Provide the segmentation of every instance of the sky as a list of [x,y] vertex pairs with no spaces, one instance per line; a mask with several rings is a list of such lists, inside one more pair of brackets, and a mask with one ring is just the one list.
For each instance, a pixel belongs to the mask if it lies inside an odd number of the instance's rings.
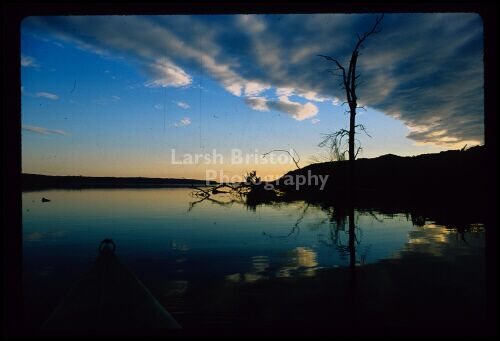
[[[347,105],[337,77],[327,71],[335,66],[317,55],[330,55],[346,66],[358,36],[370,30],[375,21],[375,14],[276,14],[268,15],[74,16],[27,17],[21,25],[21,68],[22,172],[55,175],[168,177],[206,179],[208,170],[231,176],[254,170],[267,179],[277,178],[296,166],[285,152],[274,152],[265,157],[261,154],[277,149],[296,151],[302,167],[323,157],[326,151],[318,146],[324,135],[348,127]],[[358,111],[357,122],[365,126],[369,136],[359,132],[358,137],[363,148],[358,157],[374,157],[390,153],[406,156],[484,144],[483,45],[483,24],[480,16],[473,13],[423,13],[417,14],[386,14],[382,22],[382,31],[369,37],[361,50],[357,68],[360,75],[358,102],[366,109]],[[198,163],[192,162],[199,155]]]

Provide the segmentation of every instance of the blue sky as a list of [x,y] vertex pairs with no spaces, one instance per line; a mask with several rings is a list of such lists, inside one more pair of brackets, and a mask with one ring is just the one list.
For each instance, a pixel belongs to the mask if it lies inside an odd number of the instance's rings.
[[[324,152],[317,146],[323,134],[347,127],[348,117],[344,112],[342,91],[334,78],[325,71],[330,65],[316,54],[334,55],[346,63],[357,33],[363,33],[373,23],[374,15],[255,15],[195,16],[31,17],[23,20],[21,41],[22,113],[22,172],[61,175],[122,176],[147,176],[205,178],[206,165],[171,165],[172,149],[178,154],[209,153],[214,149],[225,156],[224,173],[241,174],[256,168],[258,174],[276,177],[293,168],[294,164],[230,164],[230,149],[240,149],[245,153],[261,154],[273,149],[295,149],[301,157],[301,166],[306,165]],[[382,32],[371,37],[362,51],[358,68],[364,81],[359,90],[359,100],[368,109],[357,114],[357,122],[365,125],[372,138],[359,134],[364,149],[360,157],[372,157],[385,154],[414,155],[483,143],[483,106],[482,21],[476,14],[389,14],[384,17]]]

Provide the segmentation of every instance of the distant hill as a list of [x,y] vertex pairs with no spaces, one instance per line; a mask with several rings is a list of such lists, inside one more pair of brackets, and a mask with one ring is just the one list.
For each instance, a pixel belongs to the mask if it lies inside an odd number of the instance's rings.
[[[132,177],[97,177],[75,176],[53,176],[33,174],[22,174],[22,190],[49,189],[54,189],[58,188],[63,189],[101,188],[134,188],[157,187],[189,186],[194,185],[199,186],[207,184],[205,180],[168,178],[154,178]],[[211,184],[216,184],[212,180]]]
[[[485,168],[486,151],[484,146],[476,146],[464,151],[454,150],[408,157],[402,157],[391,154],[384,155],[376,158],[356,160],[356,192],[359,200],[379,200],[390,199],[394,201],[411,199],[416,201],[421,200],[431,201],[454,200],[466,200],[471,202],[483,199],[487,183]],[[284,186],[282,177],[276,186],[290,196],[328,197],[334,199],[343,197],[347,190],[348,161],[337,161],[312,164],[304,168],[292,171],[285,175],[307,175],[309,171],[313,175],[330,175],[323,192],[319,190],[319,186],[304,186],[297,191],[293,186]]]

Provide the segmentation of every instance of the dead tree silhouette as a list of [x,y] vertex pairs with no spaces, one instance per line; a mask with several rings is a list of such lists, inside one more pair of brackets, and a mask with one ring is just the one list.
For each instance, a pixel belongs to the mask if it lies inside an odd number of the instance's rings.
[[356,119],[357,109],[362,107],[358,107],[358,100],[357,91],[359,75],[356,69],[360,50],[368,37],[381,31],[380,25],[384,15],[376,16],[375,22],[370,30],[359,36],[352,52],[347,70],[338,59],[324,55],[318,56],[335,63],[336,68],[329,71],[335,75],[341,77],[341,84],[342,88],[345,92],[346,100],[344,103],[348,103],[350,116],[349,125],[349,130],[342,129],[335,133],[327,135],[320,145],[329,145],[336,153],[340,161],[345,153],[341,151],[343,137],[348,136],[348,149],[349,161],[347,202],[349,222],[349,240],[348,247],[350,259],[349,258],[350,288],[351,306],[356,308],[357,296],[356,255],[356,246],[355,244],[356,236],[355,232],[356,228],[354,219],[355,217],[355,159],[361,149],[361,145],[355,150],[355,138],[356,128],[360,129],[366,133],[365,127],[361,124],[356,125]]
[[[357,43],[352,51],[348,68],[346,69],[339,60],[327,55],[317,55],[336,64],[336,68],[329,71],[342,78],[342,88],[345,92],[346,98],[346,102],[349,106],[350,121],[349,130],[342,129],[341,131],[331,134],[330,138],[333,146],[338,148],[343,136],[348,135],[348,148],[350,175],[349,184],[350,182],[351,193],[354,185],[354,161],[361,148],[359,145],[355,151],[355,129],[359,128],[364,131],[366,129],[361,125],[356,125],[356,117],[357,109],[362,107],[358,107],[357,87],[360,75],[356,73],[356,68],[360,50],[368,37],[381,31],[380,25],[384,15],[376,16],[375,22],[371,29],[360,36],[358,35]],[[321,144],[326,144],[329,136]]]

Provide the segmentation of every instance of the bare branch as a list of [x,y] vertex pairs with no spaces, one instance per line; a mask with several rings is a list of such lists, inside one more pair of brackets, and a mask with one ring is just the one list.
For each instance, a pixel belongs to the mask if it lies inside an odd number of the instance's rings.
[[363,124],[359,124],[354,127],[357,128],[359,127],[361,131],[362,130],[368,137],[372,138],[372,137],[367,131],[364,125]]
[[[326,71],[332,75],[336,77],[343,77],[343,75],[341,74],[336,73],[336,71],[340,70],[338,69],[327,69],[324,71]],[[340,84],[343,85],[343,82]]]
[[341,129],[336,132],[327,134],[322,134],[326,137],[317,145],[322,148],[327,148],[330,157],[330,161],[338,161],[345,160],[345,155],[347,152],[347,150],[342,150],[344,144],[343,139],[349,136],[349,131],[345,129]]
[[300,156],[294,148],[291,148],[291,149],[297,157],[297,163],[300,162]]
[[360,147],[359,145],[355,153],[355,157],[357,157],[358,154],[362,149],[361,145]]
[[[335,59],[329,56],[321,55],[317,55],[320,57],[327,59],[327,60],[335,62],[338,67],[338,69],[342,71],[342,75],[344,84],[347,92],[349,89],[348,82],[346,78],[346,74],[345,69],[338,60]],[[349,99],[349,94],[348,96],[348,101]]]
[[273,152],[284,152],[288,153],[290,157],[291,157],[297,168],[298,169],[300,169],[301,168],[298,163],[299,161],[300,163],[300,157],[296,151],[292,148],[293,151],[298,158],[299,159],[295,159],[295,158],[289,151],[281,149],[278,149],[272,150],[263,154],[262,156],[264,157],[272,153]]
[[345,73],[345,70],[343,66],[341,65],[339,61],[329,56],[321,55],[317,55],[320,57],[322,57],[330,61],[331,61],[335,62],[340,70],[344,70]]
[[365,32],[360,38],[358,34],[358,41],[355,47],[354,51],[357,51],[365,40],[371,35],[374,34],[381,32],[380,24],[384,16],[384,14],[381,15],[378,15],[375,20],[375,22],[370,31],[366,32]]
[[188,213],[192,211],[196,205],[206,201],[222,206],[230,206],[235,203],[243,204],[244,203],[242,199],[238,200],[236,199],[232,199],[229,201],[222,201],[214,199],[210,197],[204,197],[199,200],[189,203],[189,206],[187,211]]

